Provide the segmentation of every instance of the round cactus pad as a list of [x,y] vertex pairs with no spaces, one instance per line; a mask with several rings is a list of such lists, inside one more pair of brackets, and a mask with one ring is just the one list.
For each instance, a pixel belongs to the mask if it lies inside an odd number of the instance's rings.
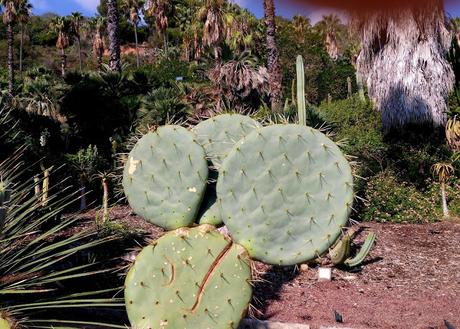
[[131,206],[135,212],[150,222],[169,230],[174,229],[192,224],[201,203],[206,187],[206,182],[208,174],[208,168],[204,150],[195,140],[195,135],[181,126],[164,126],[153,132],[147,134],[141,138],[130,153],[124,169],[123,182],[124,191]]
[[223,160],[236,143],[254,130],[261,127],[260,123],[251,118],[250,117],[238,114],[223,114],[209,119],[198,124],[193,130],[196,133],[198,142],[205,148],[206,154],[215,166],[220,166]]
[[336,241],[348,219],[352,207],[353,197],[353,178],[350,165],[336,144],[320,132],[309,127],[297,125],[275,125],[255,131],[236,144],[225,160],[219,174],[217,186],[218,201],[221,206],[221,215],[234,240],[246,248],[251,256],[266,263],[280,265],[291,265],[314,259],[326,251]]
[[138,256],[125,281],[125,300],[129,319],[133,328],[146,329],[174,328],[189,329],[223,329],[238,328],[239,323],[246,313],[252,296],[252,291],[250,283],[251,273],[247,252],[241,246],[234,244],[209,225],[203,225],[195,228],[183,228],[168,233],[152,244],[144,248]]

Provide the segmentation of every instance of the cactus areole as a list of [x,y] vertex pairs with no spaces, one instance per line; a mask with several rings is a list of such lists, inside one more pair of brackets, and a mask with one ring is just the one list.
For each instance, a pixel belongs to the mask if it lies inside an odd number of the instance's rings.
[[144,248],[138,256],[125,281],[125,300],[129,319],[133,328],[140,329],[180,328],[185,329],[236,329],[247,311],[252,294],[250,282],[251,276],[250,260],[244,249],[219,233],[211,225],[204,225],[194,228],[182,228],[168,233],[152,244]]
[[353,199],[353,178],[350,165],[336,144],[320,132],[309,127],[296,125],[274,125],[253,132],[236,144],[225,160],[219,173],[217,188],[218,201],[221,207],[221,215],[233,239],[247,249],[251,257],[270,264],[283,265],[292,265],[313,259],[324,253],[336,241],[351,212]]

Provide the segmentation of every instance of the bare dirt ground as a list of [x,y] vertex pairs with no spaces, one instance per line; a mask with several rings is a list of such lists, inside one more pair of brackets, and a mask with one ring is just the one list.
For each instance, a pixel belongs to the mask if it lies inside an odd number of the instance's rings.
[[[460,328],[460,224],[444,223],[417,225],[401,225],[370,223],[363,223],[364,232],[371,230],[377,233],[377,242],[363,267],[353,272],[333,268],[333,280],[329,282],[317,282],[317,271],[314,267],[302,272],[296,267],[273,267],[255,263],[256,268],[262,280],[255,284],[254,306],[253,315],[260,319],[274,321],[302,323],[316,327],[322,325],[333,325],[338,328],[409,328],[413,329],[446,328],[445,320],[455,328]],[[152,239],[161,235],[162,230],[133,215],[128,207],[117,207],[112,213],[114,222],[127,224],[149,234]],[[334,310],[343,317],[343,324],[335,323]],[[361,242],[365,235],[360,235]]]

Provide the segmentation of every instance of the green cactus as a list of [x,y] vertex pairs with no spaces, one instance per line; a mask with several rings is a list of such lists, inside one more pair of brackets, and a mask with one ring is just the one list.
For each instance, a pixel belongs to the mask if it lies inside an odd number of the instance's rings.
[[252,293],[250,282],[251,276],[250,261],[244,248],[233,243],[218,232],[210,224],[193,228],[184,228],[168,233],[152,244],[144,248],[138,256],[125,281],[125,302],[132,328],[142,329],[153,328],[184,328],[188,329],[203,328],[224,329],[237,328],[248,308]]
[[307,124],[307,112],[306,107],[305,84],[305,80],[304,63],[303,58],[300,54],[297,58],[296,66],[297,78],[297,104],[298,110],[299,124],[306,126]]
[[325,252],[336,241],[351,212],[353,199],[353,178],[350,165],[336,144],[320,132],[308,127],[296,125],[275,125],[255,131],[237,143],[225,160],[219,173],[219,180],[217,184],[217,194],[223,219],[235,241],[245,247],[251,256],[268,264],[289,265],[304,262],[315,258]]
[[199,213],[201,219],[198,223],[203,224],[210,224],[218,226],[223,224],[218,207],[214,206],[217,198],[216,197],[215,187],[218,176],[216,170],[222,163],[227,154],[239,140],[254,130],[261,127],[260,123],[250,117],[237,114],[223,114],[211,118],[198,124],[193,130],[197,136],[197,140],[205,149],[206,155],[210,162],[210,174],[211,178],[208,183],[204,202]]
[[367,237],[365,241],[358,254],[353,258],[349,258],[343,263],[348,267],[355,267],[361,264],[365,259],[369,253],[374,243],[376,238],[376,234],[374,232],[370,232]]
[[201,217],[199,221],[199,224],[209,224],[217,227],[218,226],[222,225],[223,222],[219,207],[217,203],[214,203]]
[[261,127],[259,123],[250,117],[238,114],[224,114],[222,115],[216,116],[200,123],[193,130],[197,136],[197,141],[204,147],[207,156],[211,161],[213,165],[217,167],[221,165],[224,158],[236,143],[254,130]]
[[205,192],[208,175],[208,168],[204,150],[197,142],[194,134],[180,126],[164,126],[153,132],[149,133],[140,139],[129,155],[129,157],[124,169],[123,182],[124,191],[131,206],[135,212],[150,222],[169,230],[174,229],[192,224],[198,211]]
[[369,233],[365,241],[365,242],[356,256],[352,258],[350,256],[351,249],[351,245],[352,241],[358,232],[359,231],[351,227],[344,236],[336,242],[335,246],[329,251],[329,255],[332,263],[337,266],[341,266],[344,265],[348,267],[355,267],[361,264],[365,259],[369,253],[375,241],[376,236],[374,232]]

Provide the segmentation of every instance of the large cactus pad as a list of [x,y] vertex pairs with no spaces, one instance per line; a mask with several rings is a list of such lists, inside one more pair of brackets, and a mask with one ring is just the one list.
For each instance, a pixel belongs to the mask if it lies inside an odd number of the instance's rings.
[[244,248],[233,243],[207,224],[196,228],[183,228],[167,234],[152,244],[144,248],[138,256],[125,281],[125,300],[129,318],[133,328],[140,329],[165,329],[170,328],[193,329],[226,329],[237,328],[240,321],[247,311],[252,293],[250,284],[251,272],[248,256]]
[[134,211],[149,221],[166,229],[173,229],[190,225],[194,220],[205,192],[208,169],[204,149],[196,142],[194,134],[179,126],[164,126],[153,132],[149,133],[139,140],[129,155],[124,171],[123,180],[124,191]]
[[252,257],[271,264],[288,265],[304,262],[317,257],[323,253],[335,242],[347,220],[352,208],[353,194],[353,179],[350,166],[337,145],[320,132],[308,127],[296,125],[275,125],[255,131],[239,142],[227,156],[219,173],[220,178],[217,184],[218,201],[221,205],[221,215],[234,240],[245,247]]
[[220,166],[223,160],[236,143],[241,139],[246,136],[254,130],[261,127],[259,123],[250,117],[237,114],[223,114],[209,119],[198,124],[193,130],[196,133],[198,142],[205,148],[207,155],[215,166]]

